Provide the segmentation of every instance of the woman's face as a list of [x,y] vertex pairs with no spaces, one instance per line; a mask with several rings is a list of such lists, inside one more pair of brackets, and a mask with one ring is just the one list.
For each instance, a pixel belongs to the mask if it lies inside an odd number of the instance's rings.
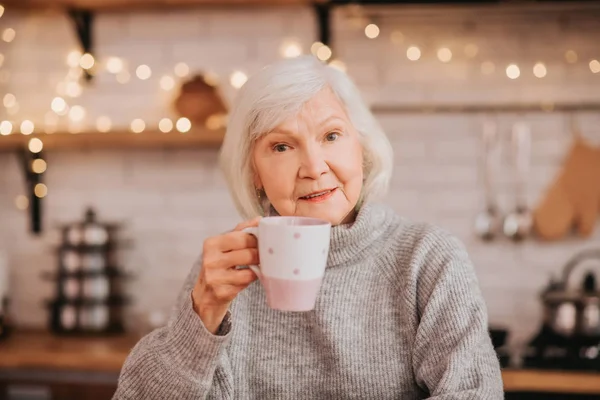
[[253,159],[255,170],[255,184],[257,188],[263,188],[270,202],[281,216],[304,216],[325,219],[334,225],[352,221],[354,217],[354,210],[359,198],[363,182],[363,151],[358,139],[358,133],[352,125],[341,103],[330,90],[324,89],[305,104],[297,115],[288,119],[271,131],[257,140],[253,150]]

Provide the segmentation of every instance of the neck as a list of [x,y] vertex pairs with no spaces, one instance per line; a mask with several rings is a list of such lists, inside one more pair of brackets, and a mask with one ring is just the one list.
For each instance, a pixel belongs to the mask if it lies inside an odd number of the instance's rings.
[[364,204],[358,211],[354,213],[354,218],[348,223],[333,226],[331,230],[331,237],[328,261],[328,267],[331,267],[357,261],[363,255],[367,254],[369,248],[373,248],[372,244],[385,233],[391,224],[395,222],[396,215],[391,209],[385,206],[377,204]]

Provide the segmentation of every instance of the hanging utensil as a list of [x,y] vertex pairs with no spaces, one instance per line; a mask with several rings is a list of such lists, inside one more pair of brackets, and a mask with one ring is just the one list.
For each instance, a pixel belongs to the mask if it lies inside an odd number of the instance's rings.
[[483,128],[483,162],[482,166],[483,170],[484,195],[485,199],[485,207],[483,211],[477,215],[475,222],[475,230],[477,235],[484,240],[492,240],[500,230],[501,224],[501,214],[496,200],[495,185],[494,187],[493,176],[497,162],[498,153],[497,150],[497,127],[495,123],[491,121],[485,121]]
[[527,123],[519,122],[513,126],[512,134],[514,175],[515,206],[514,211],[509,214],[504,220],[503,229],[505,235],[515,241],[520,241],[526,238],[530,233],[532,226],[532,214],[528,207],[527,196],[527,187],[530,167],[531,149],[531,132],[530,127]]

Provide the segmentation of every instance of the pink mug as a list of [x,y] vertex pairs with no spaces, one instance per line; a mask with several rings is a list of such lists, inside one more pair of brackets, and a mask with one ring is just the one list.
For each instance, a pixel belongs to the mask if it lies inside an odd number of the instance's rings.
[[290,217],[277,216],[261,218],[258,227],[245,228],[244,231],[253,235],[258,239],[258,246],[260,262],[259,266],[253,265],[249,266],[257,275],[265,290],[268,306],[273,309],[284,311],[308,311],[313,309],[320,289],[326,266],[329,249],[331,224],[327,221],[315,218],[303,217]]

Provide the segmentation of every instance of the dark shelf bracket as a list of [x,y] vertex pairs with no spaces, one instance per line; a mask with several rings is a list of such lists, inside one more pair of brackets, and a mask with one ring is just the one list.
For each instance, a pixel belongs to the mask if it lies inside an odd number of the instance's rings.
[[326,3],[315,3],[314,7],[317,19],[318,29],[318,41],[328,46],[333,51],[331,43],[331,6]]
[[[91,10],[75,9],[69,9],[68,13],[73,23],[83,53],[88,53],[95,57],[93,50],[93,30],[94,14]],[[92,80],[93,76],[88,70],[83,69],[85,80],[89,82]]]
[[35,194],[35,187],[38,183],[42,183],[43,174],[34,173],[32,170],[32,164],[33,160],[43,158],[41,153],[32,154],[27,148],[24,148],[19,151],[19,154],[22,170],[24,174],[25,181],[29,203],[30,219],[30,228],[31,232],[37,235],[41,234],[43,229],[42,224],[42,199]]

